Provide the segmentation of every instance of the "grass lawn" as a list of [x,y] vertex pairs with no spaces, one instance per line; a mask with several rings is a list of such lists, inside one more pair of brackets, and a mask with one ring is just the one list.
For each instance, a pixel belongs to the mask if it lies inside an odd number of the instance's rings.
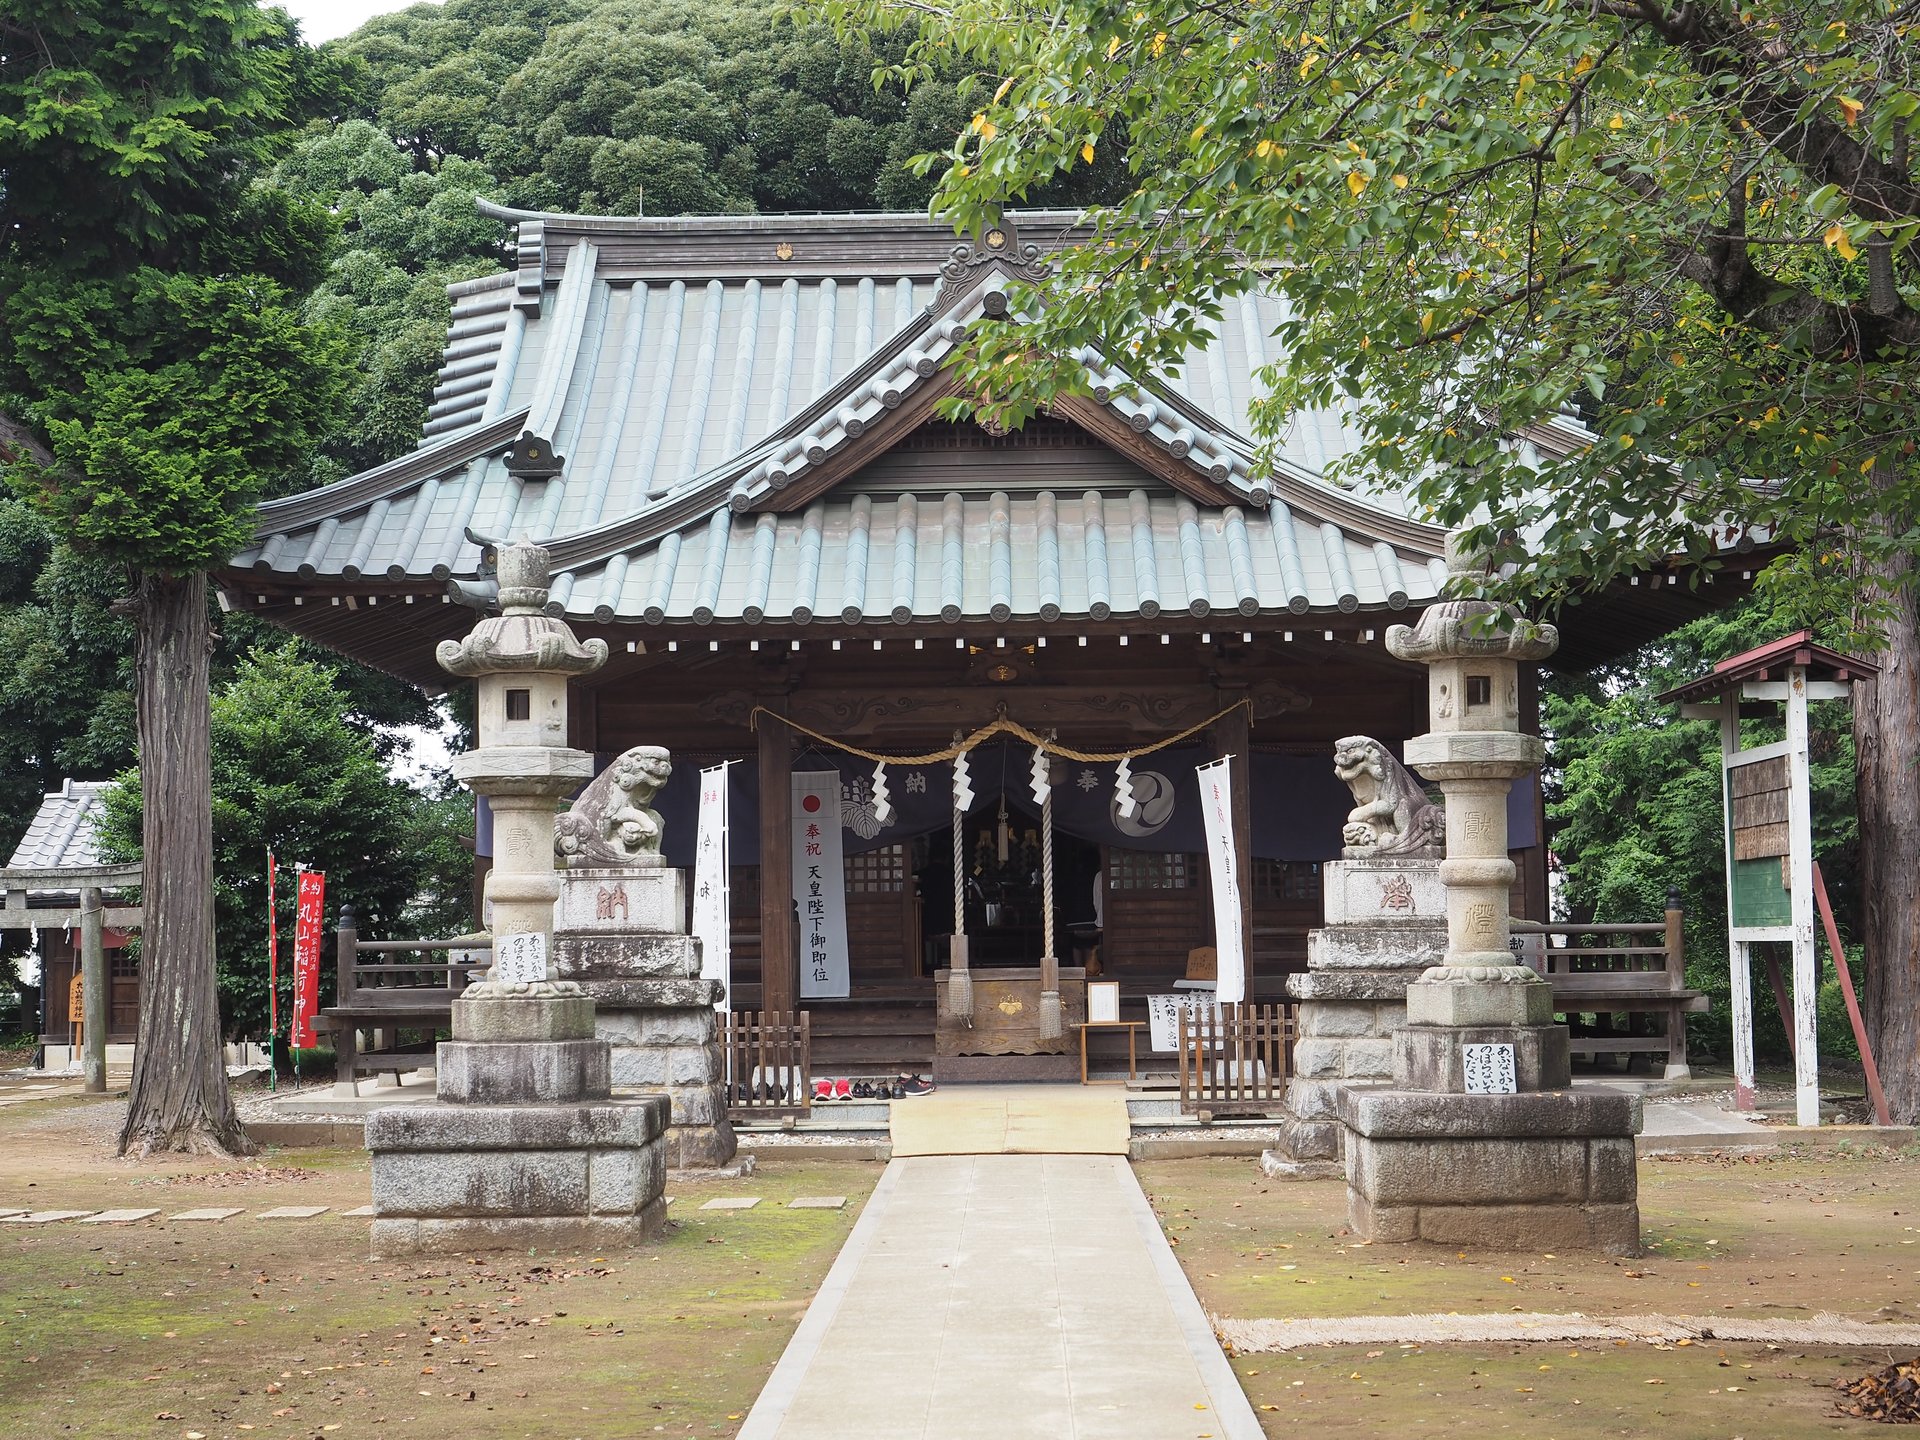
[[[1207,1311],[1230,1318],[1528,1312],[1596,1315],[1719,1314],[1809,1320],[1823,1312],[1866,1321],[1920,1322],[1920,1155],[1818,1153],[1748,1158],[1709,1157],[1641,1161],[1640,1199],[1647,1254],[1639,1258],[1456,1251],[1428,1245],[1363,1245],[1346,1233],[1344,1184],[1269,1181],[1251,1159],[1145,1163],[1135,1169]],[[1292,1352],[1235,1355],[1232,1362],[1270,1435],[1310,1428],[1329,1435],[1453,1435],[1745,1437],[1779,1440],[1861,1431],[1864,1423],[1834,1416],[1832,1382],[1912,1356],[1879,1350],[1696,1343],[1315,1346]]]
[[[240,1166],[193,1160],[130,1164],[109,1158],[98,1138],[74,1138],[100,1102],[52,1102],[0,1111],[0,1207],[95,1209],[159,1206],[163,1216],[196,1206],[243,1206],[249,1213],[216,1223],[0,1226],[0,1436],[227,1437],[591,1437],[735,1433],[881,1172],[879,1165],[773,1159],[747,1179],[674,1185],[669,1235],[653,1248],[571,1256],[502,1255],[470,1260],[368,1262],[366,1221],[338,1213],[368,1202],[368,1158],[357,1150],[286,1150]],[[334,1207],[312,1221],[259,1221],[252,1212],[285,1204]],[[697,1206],[720,1194],[764,1197],[752,1211],[702,1213]],[[786,1210],[785,1200],[824,1193],[849,1197],[846,1210]]]

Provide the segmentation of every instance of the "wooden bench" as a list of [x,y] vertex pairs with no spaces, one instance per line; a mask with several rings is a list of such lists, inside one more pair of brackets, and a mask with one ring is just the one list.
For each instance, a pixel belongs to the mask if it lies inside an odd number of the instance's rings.
[[[335,1003],[320,1011],[313,1028],[334,1038],[337,1082],[352,1086],[362,1074],[399,1073],[433,1065],[438,1032],[451,1024],[451,1005],[489,960],[475,961],[474,954],[491,952],[491,938],[483,934],[440,940],[360,941],[352,906],[342,906],[337,933]],[[387,960],[386,956],[427,956],[448,953],[446,961],[423,958]],[[362,1047],[361,1032],[371,1032],[372,1042]],[[466,952],[456,959],[448,952]]]
[[[1646,923],[1545,924],[1514,919],[1509,924],[1522,956],[1552,984],[1556,1011],[1568,1019],[1574,1056],[1625,1055],[1630,1066],[1635,1055],[1666,1054],[1665,1079],[1689,1078],[1685,1015],[1708,1010],[1708,998],[1685,984],[1682,914],[1676,894],[1670,894],[1664,921]],[[1663,1019],[1657,1031],[1650,1022]],[[1530,946],[1525,937],[1540,937]]]

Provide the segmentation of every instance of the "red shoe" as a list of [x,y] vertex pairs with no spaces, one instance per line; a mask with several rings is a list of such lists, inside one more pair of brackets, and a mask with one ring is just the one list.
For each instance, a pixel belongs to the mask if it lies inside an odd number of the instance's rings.
[[812,1098],[815,1102],[826,1101],[832,1099],[834,1087],[832,1081],[824,1079],[816,1079],[813,1085]]
[[839,1100],[847,1100],[851,1098],[851,1081],[846,1078],[842,1078],[832,1083],[832,1098]]

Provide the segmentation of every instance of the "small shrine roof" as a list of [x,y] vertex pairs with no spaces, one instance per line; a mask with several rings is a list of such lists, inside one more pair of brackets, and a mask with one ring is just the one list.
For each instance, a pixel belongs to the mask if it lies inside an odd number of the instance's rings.
[[[7,865],[8,870],[34,870],[99,865],[103,863],[96,830],[106,783],[66,780],[60,789],[46,794]],[[62,890],[31,890],[29,895],[42,900],[71,899],[78,892],[70,888]]]
[[1806,667],[1809,679],[1844,681],[1868,679],[1880,673],[1877,664],[1813,642],[1810,631],[1804,629],[1718,662],[1710,672],[1655,696],[1657,701],[1684,704],[1701,702],[1736,690],[1746,682],[1776,678],[1788,667]]

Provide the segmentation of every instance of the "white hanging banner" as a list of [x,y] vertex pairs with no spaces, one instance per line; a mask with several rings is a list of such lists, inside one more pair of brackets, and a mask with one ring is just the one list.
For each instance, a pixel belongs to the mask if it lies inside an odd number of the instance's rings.
[[792,893],[798,906],[800,998],[847,998],[850,992],[841,816],[841,778],[838,771],[796,772],[792,775],[792,832],[791,859]]
[[702,770],[692,911],[692,930],[702,946],[702,977],[720,982],[721,992],[715,1008],[730,1011],[730,848],[728,830],[728,765],[739,762],[730,761]]
[[1246,997],[1246,962],[1232,813],[1230,757],[1195,767],[1200,786],[1213,898],[1217,957],[1217,983],[1215,997],[1219,1003],[1242,1003]]

